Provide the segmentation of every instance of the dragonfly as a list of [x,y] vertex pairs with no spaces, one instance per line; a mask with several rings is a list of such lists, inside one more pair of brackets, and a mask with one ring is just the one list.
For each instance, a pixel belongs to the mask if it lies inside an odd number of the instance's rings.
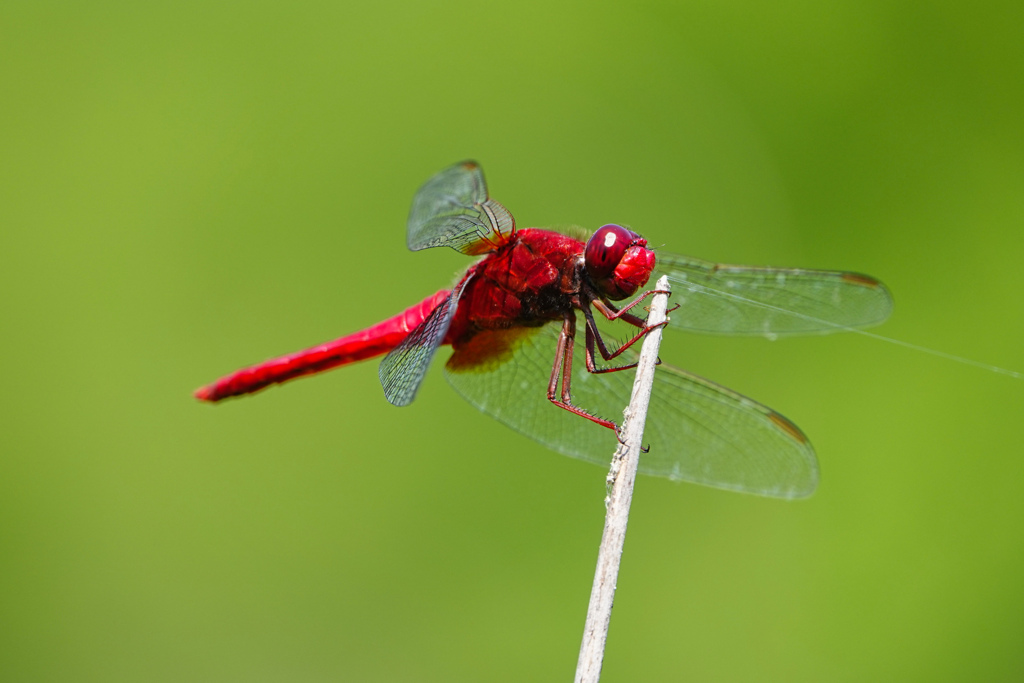
[[[643,302],[656,291],[643,286],[664,273],[673,286],[669,327],[699,333],[774,337],[855,330],[884,322],[893,308],[888,289],[874,277],[852,272],[726,265],[653,250],[641,235],[622,225],[608,224],[591,233],[517,227],[510,211],[490,197],[480,164],[468,160],[442,170],[417,190],[408,219],[407,244],[412,251],[444,246],[478,258],[453,284],[392,317],[348,336],[239,370],[195,391],[196,398],[209,402],[252,393],[268,386],[380,355],[379,378],[388,401],[398,407],[411,404],[440,345],[453,348],[443,370],[448,383],[470,404],[519,432],[562,454],[606,466],[617,437],[617,424],[605,416],[619,414],[629,402],[636,359],[636,344],[653,329],[641,315]],[[758,495],[788,499],[810,496],[820,480],[816,454],[805,434],[785,416],[743,395],[667,363],[659,363],[644,433],[650,444],[640,460],[640,473]],[[608,342],[608,328],[628,331],[621,343]]]

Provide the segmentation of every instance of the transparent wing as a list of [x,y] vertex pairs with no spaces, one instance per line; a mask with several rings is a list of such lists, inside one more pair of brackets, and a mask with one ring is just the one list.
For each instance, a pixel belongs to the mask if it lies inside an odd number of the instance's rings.
[[[817,459],[804,433],[782,415],[743,396],[677,368],[662,364],[658,367],[644,435],[651,451],[641,455],[640,473],[772,497],[797,498],[811,494],[818,482]],[[484,333],[476,348],[456,351],[446,364],[445,379],[472,405],[516,430],[565,455],[608,467],[616,445],[615,433],[550,403],[546,395],[556,345],[558,326],[550,324],[544,327]],[[623,410],[629,402],[634,371],[594,374],[586,372],[582,346],[576,346],[572,388],[574,403],[597,415],[620,422]],[[623,363],[633,362],[636,358],[627,351]],[[493,351],[485,356],[478,352],[483,347]]]
[[696,332],[722,334],[775,336],[797,334],[821,334],[871,326],[883,322],[891,313],[893,302],[887,288],[876,279],[862,274],[833,271],[750,267],[719,264],[657,251],[655,273],[651,278],[652,283],[661,274],[667,275],[674,286],[671,303],[681,306],[672,313],[670,325]]
[[408,222],[407,241],[409,249],[416,250],[440,246],[447,246],[467,254],[480,254],[492,250],[504,242],[514,229],[514,218],[501,204],[489,198],[482,170],[476,162],[466,161],[442,170],[425,183],[415,195]]
[[437,349],[443,341],[457,308],[459,299],[464,288],[471,276],[467,276],[453,288],[449,296],[441,303],[395,348],[386,355],[381,361],[378,374],[387,400],[395,406],[405,406],[412,402],[435,354]]

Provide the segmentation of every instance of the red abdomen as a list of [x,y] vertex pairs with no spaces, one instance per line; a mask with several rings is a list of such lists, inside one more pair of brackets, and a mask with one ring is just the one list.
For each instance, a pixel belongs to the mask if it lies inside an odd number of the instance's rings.
[[439,305],[449,294],[449,290],[442,290],[400,313],[369,328],[321,345],[237,371],[197,390],[193,395],[200,400],[215,402],[229,397],[255,392],[270,385],[384,354],[393,349]]

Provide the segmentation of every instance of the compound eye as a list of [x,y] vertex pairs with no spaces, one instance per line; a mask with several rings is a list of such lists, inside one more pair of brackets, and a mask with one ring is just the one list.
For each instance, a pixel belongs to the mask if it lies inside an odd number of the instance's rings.
[[604,279],[611,275],[637,236],[625,228],[615,224],[610,224],[602,227],[593,234],[586,245],[585,256],[585,262],[588,275],[597,280]]

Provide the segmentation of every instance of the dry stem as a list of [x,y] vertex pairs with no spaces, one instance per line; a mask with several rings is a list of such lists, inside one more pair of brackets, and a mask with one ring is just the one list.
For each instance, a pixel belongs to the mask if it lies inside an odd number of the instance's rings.
[[[575,679],[576,683],[596,683],[600,676],[621,556],[623,548],[634,483],[640,458],[645,423],[663,327],[651,331],[644,340],[636,372],[630,404],[625,410],[621,433],[621,442],[615,453],[609,475],[610,493],[606,500],[606,518]],[[665,321],[668,294],[658,294],[653,297],[648,323],[653,325]],[[656,283],[656,289],[668,291],[669,287],[666,276]]]

